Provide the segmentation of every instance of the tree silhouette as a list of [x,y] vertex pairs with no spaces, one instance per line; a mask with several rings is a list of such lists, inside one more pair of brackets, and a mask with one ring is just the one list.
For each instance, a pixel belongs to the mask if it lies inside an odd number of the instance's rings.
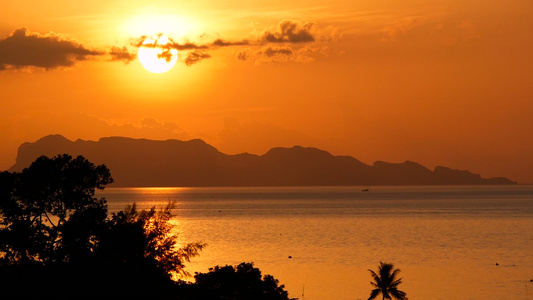
[[372,290],[370,295],[369,300],[374,299],[380,294],[382,294],[383,300],[388,299],[392,299],[391,296],[399,300],[407,300],[406,293],[398,289],[398,285],[402,283],[402,279],[397,277],[401,269],[394,269],[393,264],[380,262],[377,273],[369,269],[373,280],[373,282],[370,282],[375,289]]
[[[163,209],[138,210],[134,204],[108,218],[106,200],[94,198],[96,189],[102,189],[113,180],[106,165],[96,166],[81,156],[74,158],[65,154],[50,158],[42,156],[21,172],[0,172],[0,285],[3,295],[14,294],[18,297],[57,296],[61,293],[76,295],[82,289],[86,296],[99,297],[104,296],[141,296],[168,295],[175,287],[174,275],[186,274],[183,263],[197,255],[205,245],[200,243],[191,243],[180,248],[177,244],[177,236],[171,223],[171,204]],[[27,285],[35,288],[26,289]]]
[[81,156],[74,159],[67,154],[49,158],[43,155],[20,173],[3,172],[1,177],[0,204],[0,212],[2,219],[0,225],[0,264],[12,264],[28,262],[39,262],[44,264],[58,262],[71,262],[79,259],[95,250],[96,244],[95,239],[104,226],[107,215],[107,205],[105,199],[95,199],[94,194],[96,189],[103,189],[105,185],[114,182],[106,165],[96,166]]

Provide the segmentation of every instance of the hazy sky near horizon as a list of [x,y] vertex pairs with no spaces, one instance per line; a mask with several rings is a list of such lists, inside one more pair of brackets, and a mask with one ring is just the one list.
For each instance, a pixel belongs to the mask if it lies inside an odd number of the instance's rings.
[[[416,161],[431,169],[437,165],[469,170],[485,177],[504,176],[522,183],[533,183],[533,0],[460,1],[456,0],[421,1],[417,0],[394,1],[376,0],[244,1],[240,0],[218,1],[48,1],[20,0],[1,3],[0,20],[0,171],[14,165],[18,146],[50,134],[61,134],[72,140],[117,136],[156,139],[202,139],[228,154],[247,152],[261,155],[272,147],[297,145],[317,147],[338,155],[350,155],[370,165],[377,160],[392,162]],[[163,32],[174,41],[178,51],[178,64],[167,73],[153,74],[144,69],[135,56],[141,37]]]

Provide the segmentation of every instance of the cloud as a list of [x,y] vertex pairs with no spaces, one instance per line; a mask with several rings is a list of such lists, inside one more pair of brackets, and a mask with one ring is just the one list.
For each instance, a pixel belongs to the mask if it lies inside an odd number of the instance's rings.
[[16,30],[6,38],[0,41],[0,70],[12,69],[19,69],[27,67],[36,67],[48,70],[60,67],[67,67],[72,66],[78,61],[88,60],[92,57],[102,55],[103,52],[88,49],[76,41],[64,39],[60,35],[53,33],[43,35],[31,32],[25,28],[21,28]]
[[204,52],[197,51],[193,51],[186,57],[184,61],[187,66],[193,65],[194,64],[204,59],[210,58],[212,56]]
[[[144,47],[161,49],[161,53],[157,55],[159,58],[163,58],[170,61],[173,56],[171,50],[185,51],[187,57],[182,61],[188,66],[195,64],[204,59],[212,57],[212,56],[204,51],[211,49],[211,45],[197,44],[187,41],[180,44],[176,42],[171,38],[168,38],[168,42],[165,44],[160,44],[156,41],[146,43],[145,40],[150,36],[142,36],[131,41],[129,46],[137,48]],[[126,64],[135,59],[136,59],[136,55],[129,51],[126,46],[120,47],[114,45],[109,53],[112,57],[111,61],[124,61]],[[235,43],[218,40],[213,44],[217,46],[223,46],[236,45],[243,42],[237,42]],[[163,34],[158,34],[155,36],[160,36]]]
[[[181,44],[176,42],[171,38],[167,37],[169,41],[165,44],[160,44],[154,39],[152,43],[148,42],[145,42],[148,38],[153,37],[144,35],[135,39],[131,42],[131,46],[133,46],[137,48],[142,47],[146,47],[159,48],[168,50],[172,49],[181,50],[190,50],[207,49],[210,47],[207,45],[200,45],[187,41]],[[158,33],[152,36],[154,36],[162,37],[163,33]]]
[[279,55],[291,55],[293,54],[293,50],[289,47],[267,47],[267,48],[259,52],[264,54],[268,57],[273,57]]
[[280,46],[268,46],[254,52],[253,50],[247,49],[247,51],[242,51],[237,53],[237,59],[254,61],[256,64],[267,63],[293,62],[304,63],[314,62],[318,57],[324,57],[328,56],[329,49],[324,46],[313,46],[309,45],[302,47],[295,48],[290,45],[284,45]]
[[206,45],[198,45],[190,42],[186,42],[182,44],[175,43],[170,47],[179,50],[192,50],[207,49],[210,47]]
[[147,117],[146,117],[140,120],[140,122],[141,126],[146,127],[153,128],[162,126],[161,125],[161,123],[157,120],[153,118]]
[[316,40],[312,32],[313,27],[313,23],[307,23],[301,24],[297,22],[289,20],[285,20],[278,23],[279,31],[275,32],[266,31],[263,35],[263,41],[271,43],[301,43],[312,42]]
[[223,46],[221,47],[230,46],[239,46],[248,45],[250,44],[248,40],[245,39],[241,41],[233,42],[226,41],[221,39],[217,39],[211,44],[214,46]]
[[[334,40],[335,31],[329,27],[327,32],[323,33],[315,29],[313,23],[304,23],[288,20],[283,20],[277,26],[277,30],[273,31],[265,31],[257,38],[250,40],[246,39],[226,40],[222,38],[218,38],[211,42],[197,43],[187,41],[180,43],[168,37],[168,43],[163,45],[144,42],[149,36],[142,36],[132,41],[130,45],[137,48],[142,47],[156,47],[164,50],[161,56],[170,60],[170,49],[174,49],[185,52],[185,57],[182,61],[188,66],[195,64],[205,59],[212,57],[210,52],[222,47],[236,47],[241,49],[236,54],[236,59],[243,61],[251,60],[255,62],[271,62],[294,61],[304,62],[315,61],[310,56],[318,53],[319,51],[309,50],[312,48],[299,46],[296,50],[287,45],[271,46],[263,47],[267,44],[301,44],[315,41],[317,37],[325,41],[330,41]],[[117,58],[122,57],[120,51],[114,51]],[[200,38],[204,40],[208,35],[204,33]],[[128,61],[127,53],[124,53],[124,61]],[[124,48],[115,47],[116,50]],[[247,46],[245,50],[241,48]],[[161,33],[155,36],[161,36]],[[290,59],[287,57],[294,56]]]
[[290,46],[283,46],[277,47],[267,46],[254,53],[253,57],[256,64],[264,63],[285,62],[290,61],[295,52]]
[[110,52],[108,53],[112,56],[111,60],[114,61],[122,61],[126,63],[126,64],[130,62],[136,58],[137,56],[133,53],[129,52],[127,48],[125,46],[121,48],[119,47],[112,47]]
[[246,51],[239,51],[237,54],[237,59],[242,61],[246,61],[248,57],[248,55]]
[[310,46],[307,46],[300,48],[296,51],[296,55],[295,56],[294,61],[302,63],[307,63],[315,61],[317,58],[330,56],[329,55],[329,51],[330,52],[329,48],[326,46],[318,46],[314,47]]
[[487,37],[493,32],[492,29],[487,30],[478,23],[467,19],[463,19],[462,16],[456,16],[445,19],[433,18],[427,18],[416,16],[405,17],[383,27],[374,35],[368,35],[380,42],[388,42],[407,45],[409,44],[414,45],[419,49],[422,47],[439,47],[443,45],[447,47],[464,43],[474,43],[482,40],[485,36]]
[[[103,49],[89,49],[77,41],[64,38],[60,34],[51,33],[44,35],[33,33],[25,28],[18,29],[6,38],[0,41],[0,70],[34,67],[41,68],[48,70],[63,67],[73,66],[76,62],[88,60],[100,56],[106,55],[109,61],[120,61],[127,64],[137,58],[136,52],[139,47],[156,47],[163,50],[158,57],[170,60],[172,56],[171,50],[180,50],[180,61],[189,66],[193,65],[212,56],[211,52],[221,48],[237,47],[236,60],[257,62],[257,57],[264,57],[263,61],[277,62],[288,61],[313,61],[314,59],[300,59],[301,47],[295,44],[304,44],[318,40],[323,41],[331,41],[322,36],[321,29],[316,29],[312,23],[305,23],[283,19],[277,26],[275,30],[267,30],[252,39],[242,39],[228,40],[218,37],[214,40],[206,41],[204,34],[201,43],[191,42],[187,40],[178,42],[168,36],[167,44],[159,44],[155,38],[150,42],[146,42],[151,36],[142,36],[132,39],[124,45],[117,45]],[[286,45],[271,46],[263,48],[269,44],[284,44]],[[313,51],[307,51],[307,56],[312,55]],[[161,36],[164,34],[160,33],[154,36]],[[285,44],[293,44],[292,48]]]

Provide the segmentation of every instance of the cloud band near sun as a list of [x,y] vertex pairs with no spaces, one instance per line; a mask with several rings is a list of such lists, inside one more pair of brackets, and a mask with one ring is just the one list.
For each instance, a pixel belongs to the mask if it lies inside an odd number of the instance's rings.
[[[289,20],[283,20],[273,29],[264,30],[259,37],[253,40],[245,39],[231,41],[219,38],[209,43],[196,43],[188,41],[180,43],[170,39],[170,43],[163,45],[147,44],[144,42],[149,36],[142,36],[133,40],[129,45],[135,49],[141,47],[156,47],[166,50],[175,49],[182,53],[182,57],[180,60],[188,66],[195,64],[201,61],[213,57],[207,52],[226,47],[242,47],[235,55],[236,60],[246,61],[251,60],[259,63],[264,62],[279,62],[293,60],[291,61],[307,62],[315,60],[309,58],[309,55],[303,58],[300,54],[303,52],[310,53],[310,51],[301,51],[301,44],[311,43],[317,41],[315,30],[315,25],[311,23],[305,23]],[[110,53],[113,60],[120,60],[127,63],[135,58],[135,53],[127,51],[126,47],[114,47]],[[269,44],[278,44],[270,48]],[[292,48],[297,45],[297,49]]]
[[[34,33],[25,28],[20,28],[4,39],[0,40],[0,70],[19,69],[30,67],[35,67],[49,70],[61,67],[70,67],[81,61],[84,61],[107,55],[109,61],[120,61],[128,63],[136,59],[138,47],[151,47],[143,42],[147,37],[145,36],[133,40],[127,45],[113,46],[105,50],[88,48],[76,41],[67,39],[58,34],[53,33],[45,34]],[[209,52],[220,48],[233,47],[240,47],[235,56],[235,60],[260,62],[271,61],[278,62],[290,60],[299,61],[305,61],[298,58],[298,54],[302,52],[300,44],[308,44],[316,41],[317,37],[314,31],[315,27],[313,24],[287,20],[283,20],[275,28],[263,31],[260,36],[253,40],[244,39],[232,41],[220,38],[208,43],[195,43],[187,41],[180,43],[173,41],[165,45],[151,45],[160,48],[169,49],[177,49],[181,54],[180,61],[190,66],[213,56]],[[277,57],[283,57],[283,59],[273,59]],[[272,47],[268,44],[277,45]]]

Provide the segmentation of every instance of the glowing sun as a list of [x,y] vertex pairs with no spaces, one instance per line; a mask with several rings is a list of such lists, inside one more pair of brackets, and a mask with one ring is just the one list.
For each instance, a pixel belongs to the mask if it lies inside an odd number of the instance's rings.
[[176,64],[178,56],[178,50],[172,47],[172,43],[169,38],[161,34],[153,36],[147,37],[142,43],[138,50],[138,58],[142,66],[147,70],[154,73],[162,73],[168,71]]

